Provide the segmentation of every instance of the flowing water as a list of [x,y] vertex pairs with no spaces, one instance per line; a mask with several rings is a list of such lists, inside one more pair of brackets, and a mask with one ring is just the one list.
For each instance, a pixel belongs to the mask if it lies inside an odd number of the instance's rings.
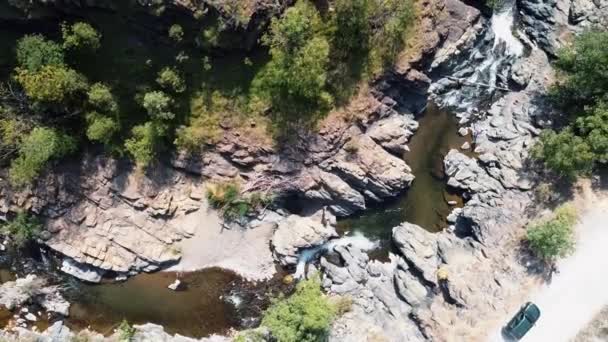
[[[450,113],[430,104],[419,121],[419,127],[408,144],[410,151],[405,154],[404,158],[415,176],[413,183],[401,196],[377,207],[369,209],[353,217],[338,221],[338,229],[341,234],[361,233],[370,239],[378,242],[381,248],[371,254],[376,257],[386,257],[391,246],[391,240],[392,228],[405,221],[419,225],[429,231],[436,232],[441,230],[447,226],[446,217],[455,206],[449,205],[449,201],[457,202],[456,206],[463,206],[462,198],[454,191],[447,186],[443,170],[443,159],[450,149],[458,149],[466,142],[471,143],[471,136],[462,137],[458,133],[458,125],[455,117]],[[473,155],[469,149],[461,152]]]
[[486,27],[484,33],[480,36],[476,46],[465,54],[461,62],[451,73],[451,78],[440,81],[431,88],[434,100],[443,107],[450,108],[457,112],[477,113],[481,104],[492,102],[497,94],[499,97],[502,91],[509,88],[509,76],[513,63],[525,53],[525,48],[521,41],[516,37],[514,24],[516,8],[516,0],[499,1],[492,17]]

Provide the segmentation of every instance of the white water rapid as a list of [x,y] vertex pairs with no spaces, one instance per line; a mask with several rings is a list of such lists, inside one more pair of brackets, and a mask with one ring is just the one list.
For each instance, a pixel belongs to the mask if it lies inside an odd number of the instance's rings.
[[516,0],[505,0],[496,8],[484,34],[466,58],[466,62],[454,70],[451,77],[438,82],[432,91],[438,95],[436,101],[442,106],[449,107],[461,112],[474,112],[479,104],[490,98],[495,92],[509,87],[508,80],[511,67],[514,61],[524,54],[524,45],[514,34],[514,14],[516,10]]
[[359,232],[355,232],[352,236],[346,236],[336,239],[331,240],[322,245],[307,249],[302,250],[299,255],[298,263],[294,274],[294,278],[299,279],[303,277],[305,273],[306,265],[323,254],[333,250],[334,247],[339,246],[353,246],[365,252],[373,250],[379,247],[380,245],[378,241],[372,241]]

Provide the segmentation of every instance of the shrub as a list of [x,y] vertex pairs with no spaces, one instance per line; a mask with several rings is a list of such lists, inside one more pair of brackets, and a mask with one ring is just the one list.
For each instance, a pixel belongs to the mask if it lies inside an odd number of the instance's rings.
[[63,103],[65,100],[86,89],[87,85],[86,79],[81,75],[72,69],[59,65],[46,65],[37,71],[31,71],[27,69],[18,68],[15,78],[23,88],[27,96],[32,99],[37,101],[48,102]]
[[552,130],[547,130],[542,133],[539,141],[532,149],[532,157],[543,162],[545,166],[562,176],[571,178],[583,173],[587,173],[593,168],[594,156],[588,143],[582,138],[574,134],[571,129],[567,129],[560,132],[556,132]]
[[170,110],[173,100],[168,95],[161,91],[152,91],[145,94],[143,98],[143,107],[145,108],[152,118],[164,120],[171,120],[176,116]]
[[182,26],[178,24],[174,24],[169,28],[168,35],[170,38],[176,42],[180,42],[182,41],[184,36],[184,32]]
[[576,209],[569,205],[564,205],[555,210],[553,218],[529,227],[527,233],[527,240],[535,254],[546,261],[553,261],[555,258],[567,256],[573,250],[574,244],[574,238],[572,229],[577,217]]
[[337,316],[341,316],[348,312],[352,311],[352,307],[354,302],[351,296],[340,296],[338,297],[334,297],[332,304],[334,308],[336,315]]
[[65,24],[62,25],[63,47],[66,49],[82,49],[97,50],[101,45],[101,36],[90,24],[83,22],[77,22],[69,26]]
[[156,122],[150,121],[143,124],[132,127],[132,136],[125,141],[125,147],[126,149],[136,162],[138,168],[144,168],[148,166],[155,156],[166,128]]
[[177,93],[181,93],[185,91],[186,87],[185,83],[183,79],[179,74],[175,68],[165,67],[158,74],[156,81],[163,88],[171,90]]
[[9,174],[11,182],[15,185],[24,185],[35,179],[49,161],[53,159],[59,158],[75,150],[76,146],[74,139],[51,128],[41,127],[37,127],[32,130],[23,140],[19,147],[18,157],[11,163]]
[[86,115],[86,119],[88,123],[88,126],[86,132],[87,138],[92,141],[97,141],[107,145],[110,143],[115,133],[119,132],[119,126],[117,122],[113,118],[100,114],[96,112],[91,112]]
[[14,219],[2,226],[2,233],[8,235],[17,247],[23,247],[30,241],[36,238],[42,229],[42,226],[37,219],[23,212],[19,212]]
[[220,208],[226,206],[226,205],[236,201],[240,196],[240,188],[238,184],[233,182],[228,182],[224,183],[209,184],[207,187],[207,197],[211,205],[215,208]]
[[319,14],[315,8],[310,2],[302,0],[297,2],[295,6],[289,8],[280,19],[273,19],[269,33],[264,37],[263,41],[270,49],[271,60],[256,76],[253,82],[253,94],[259,98],[269,101],[277,115],[275,119],[278,125],[286,124],[296,121],[308,121],[315,118],[312,114],[329,109],[332,102],[332,96],[325,90],[327,77],[327,67],[329,60],[329,44],[327,40],[321,33],[321,23]]
[[114,113],[118,111],[118,105],[109,87],[101,83],[94,83],[90,88],[87,93],[89,103],[97,109],[106,113]]
[[31,72],[35,72],[44,66],[50,65],[59,66],[63,65],[64,61],[64,54],[60,45],[52,41],[46,40],[42,35],[26,35],[17,41],[16,55],[18,64],[22,69],[25,69]]
[[0,119],[0,142],[2,146],[9,146],[13,147],[19,145],[24,135],[27,130],[27,125],[21,121],[14,119]]
[[295,293],[289,297],[285,299],[276,300],[264,314],[261,325],[269,328],[273,337],[280,342],[304,342],[308,341],[312,342],[323,341],[327,339],[331,322],[335,315],[334,309],[328,300],[321,291],[319,279],[312,279],[302,281],[297,285]]
[[118,330],[118,335],[119,341],[124,342],[128,342],[132,341],[136,332],[136,329],[129,324],[128,321],[123,319],[117,330]]

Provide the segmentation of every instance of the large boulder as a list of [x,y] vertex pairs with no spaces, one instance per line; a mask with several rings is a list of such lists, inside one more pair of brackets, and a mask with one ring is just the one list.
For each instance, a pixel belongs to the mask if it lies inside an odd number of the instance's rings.
[[14,309],[30,301],[38,303],[48,311],[58,313],[65,316],[69,315],[69,310],[70,304],[60,295],[58,286],[48,286],[46,280],[35,275],[31,274],[24,278],[20,278],[14,281],[10,281],[5,283],[0,286],[0,304],[10,310]]
[[335,229],[335,217],[328,211],[323,209],[310,216],[290,215],[279,223],[277,228],[273,235],[271,243],[275,257],[282,265],[297,265],[299,252],[303,249],[319,246],[327,242],[330,238],[337,237]]

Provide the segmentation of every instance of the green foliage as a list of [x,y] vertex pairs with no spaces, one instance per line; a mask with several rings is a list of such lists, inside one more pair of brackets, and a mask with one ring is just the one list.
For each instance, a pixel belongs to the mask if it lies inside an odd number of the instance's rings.
[[132,127],[132,136],[125,141],[125,148],[133,158],[139,168],[145,168],[151,163],[155,156],[165,132],[165,128],[163,125],[153,121],[150,121],[143,124]]
[[583,173],[587,173],[593,168],[594,156],[588,143],[582,138],[574,134],[571,129],[566,129],[560,132],[556,132],[552,130],[547,130],[542,133],[539,141],[532,150],[532,156],[536,159],[541,160],[545,166],[562,176],[571,178]]
[[370,0],[370,17],[372,23],[377,23],[371,27],[377,27],[377,29],[372,29],[371,46],[375,47],[371,52],[371,56],[372,62],[377,64],[376,68],[390,66],[398,55],[404,48],[407,28],[414,18],[412,1],[406,0]]
[[64,54],[60,45],[52,41],[47,40],[41,35],[26,35],[20,39],[17,43],[16,53],[17,61],[20,67],[34,73],[39,70],[44,66],[50,65],[59,66],[63,65],[64,61]]
[[273,19],[269,33],[264,38],[264,42],[270,49],[271,60],[256,77],[253,82],[253,95],[270,103],[275,113],[275,123],[280,126],[296,122],[306,122],[314,119],[313,114],[320,110],[328,110],[332,102],[332,97],[325,89],[327,77],[327,67],[329,59],[329,44],[326,38],[320,34],[321,24],[320,16],[314,6],[306,0],[297,1],[295,6],[289,8],[280,19]]
[[225,220],[230,221],[238,220],[244,217],[253,211],[260,209],[268,204],[272,201],[272,197],[258,192],[249,193],[248,195],[242,194],[239,185],[240,184],[233,182],[209,184],[207,187],[207,198],[211,206],[221,211]]
[[552,90],[553,97],[557,104],[564,108],[577,112],[581,112],[585,106],[596,104],[607,99],[608,87],[608,31],[588,31],[576,37],[572,46],[564,48],[559,52],[555,66],[563,72],[563,79]]
[[101,83],[94,83],[89,89],[87,93],[89,103],[98,110],[107,113],[116,113],[118,110],[118,105],[116,100],[111,92],[109,87]]
[[267,330],[263,328],[258,328],[256,329],[249,329],[239,332],[234,338],[234,342],[263,342],[267,341]]
[[344,315],[346,313],[351,311],[354,302],[351,296],[339,296],[339,297],[335,297],[333,301],[332,300],[332,305],[335,311],[337,317]]
[[181,93],[185,91],[186,85],[183,79],[175,68],[169,67],[164,67],[158,74],[156,81],[159,85],[165,89],[171,90],[176,93]]
[[527,239],[532,250],[541,258],[547,261],[553,261],[555,258],[567,256],[574,248],[574,238],[572,229],[577,219],[577,214],[575,208],[569,205],[564,205],[555,210],[553,218],[529,227],[527,233]]
[[123,319],[117,330],[118,332],[118,338],[120,342],[128,342],[132,341],[135,335],[136,331],[136,329],[129,324],[127,320]]
[[369,49],[369,40],[371,29],[369,24],[370,14],[370,0],[337,0],[335,3],[335,18],[336,32],[334,36],[334,46],[336,50],[346,54],[358,51],[363,51]]
[[579,135],[585,139],[591,150],[594,155],[594,160],[601,163],[608,163],[608,104],[602,102],[587,115],[577,119],[575,125]]
[[275,301],[271,306],[264,314],[261,325],[269,328],[273,337],[279,342],[315,342],[327,340],[329,330],[331,322],[335,315],[335,311],[331,304],[321,291],[320,284],[318,279],[311,279],[300,282],[297,286],[296,292],[288,298]]
[[119,126],[115,119],[95,112],[89,112],[86,116],[86,120],[88,124],[86,132],[87,138],[92,141],[97,141],[107,145],[110,143],[114,136],[119,130]]
[[165,93],[161,91],[152,91],[145,94],[143,98],[143,106],[152,118],[163,120],[172,120],[176,115],[169,110],[173,102],[172,98]]
[[96,31],[90,24],[83,22],[77,22],[69,26],[63,23],[62,27],[63,45],[64,49],[80,49],[97,50],[101,45],[101,34]]
[[184,32],[182,26],[178,24],[174,24],[169,28],[168,35],[170,38],[176,42],[180,42],[182,41],[184,36]]
[[74,139],[51,128],[41,127],[37,127],[32,130],[23,140],[19,147],[18,157],[12,162],[9,173],[10,181],[15,185],[24,185],[32,181],[42,170],[50,160],[62,157],[75,150],[76,146]]
[[42,226],[37,219],[24,212],[19,212],[14,219],[2,226],[1,229],[2,233],[8,235],[17,247],[23,247],[30,241],[36,238],[42,230]]
[[31,71],[28,69],[17,68],[15,78],[23,88],[27,96],[35,101],[61,103],[78,93],[84,91],[87,87],[87,81],[83,76],[74,70],[61,65],[45,65],[37,71]]
[[23,136],[27,129],[27,125],[20,121],[16,119],[0,119],[0,145],[7,147],[14,147],[19,145]]

